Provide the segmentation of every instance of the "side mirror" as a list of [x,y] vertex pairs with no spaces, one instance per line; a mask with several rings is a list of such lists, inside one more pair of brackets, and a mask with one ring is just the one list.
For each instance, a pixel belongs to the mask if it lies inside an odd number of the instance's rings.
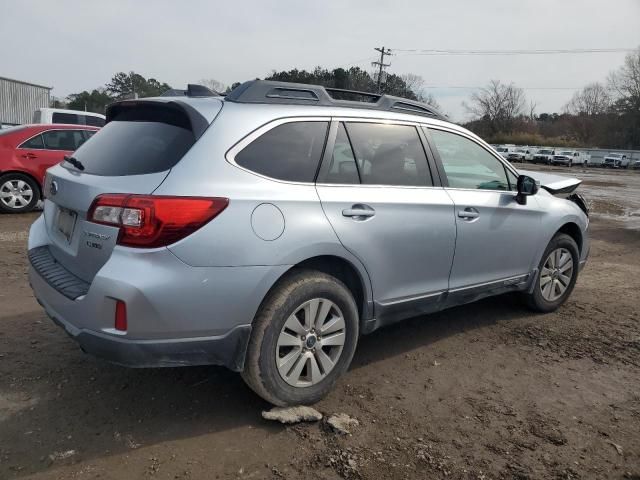
[[527,196],[535,195],[539,191],[539,186],[535,179],[531,177],[524,175],[520,175],[517,180],[517,194],[515,198],[518,203],[522,205],[527,205]]

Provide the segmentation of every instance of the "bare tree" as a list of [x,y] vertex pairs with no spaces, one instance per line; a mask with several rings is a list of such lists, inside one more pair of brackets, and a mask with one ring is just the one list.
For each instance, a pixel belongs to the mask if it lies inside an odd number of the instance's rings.
[[425,82],[422,76],[412,73],[408,73],[400,76],[404,82],[407,90],[414,93],[418,101],[428,104],[438,110],[442,110],[441,106],[433,94],[425,92]]
[[624,65],[609,75],[609,86],[616,97],[628,99],[633,104],[640,105],[640,47],[636,50],[628,54],[625,59]]
[[225,92],[225,91],[227,87],[221,82],[215,79],[211,78],[209,79],[203,79],[199,81],[199,84],[204,86],[215,92],[220,93]]
[[592,116],[606,113],[609,109],[611,105],[611,98],[606,88],[601,83],[592,83],[583,88],[581,91],[575,93],[569,102],[565,106],[565,112],[578,116]]
[[535,121],[536,114],[537,102],[531,100],[530,99],[528,108],[529,112],[528,117],[531,122]]
[[506,85],[497,80],[491,80],[489,85],[472,94],[470,100],[470,105],[463,101],[463,105],[467,111],[479,119],[487,120],[491,133],[506,132],[512,132],[516,118],[523,114],[526,102],[524,91],[512,84]]

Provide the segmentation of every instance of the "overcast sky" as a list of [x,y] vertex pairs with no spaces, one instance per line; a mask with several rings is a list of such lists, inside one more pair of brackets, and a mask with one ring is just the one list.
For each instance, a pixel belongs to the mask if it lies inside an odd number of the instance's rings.
[[[0,50],[0,75],[53,87],[56,98],[104,85],[115,72],[132,70],[179,88],[204,78],[214,78],[226,84],[268,75],[272,70],[356,65],[370,70],[376,45],[398,49],[527,49],[626,48],[640,46],[640,0],[531,0],[363,1],[245,0],[241,2],[194,0],[170,1],[0,0],[0,31],[3,35]],[[622,65],[625,53],[600,53],[573,55],[470,56],[432,56],[401,54],[391,57],[390,73],[417,73],[424,78],[445,111],[460,121],[467,116],[461,104],[471,93],[471,88],[446,88],[484,86],[491,78],[525,87],[527,98],[537,102],[537,112],[559,111],[575,90],[590,82],[605,80],[609,71]]]

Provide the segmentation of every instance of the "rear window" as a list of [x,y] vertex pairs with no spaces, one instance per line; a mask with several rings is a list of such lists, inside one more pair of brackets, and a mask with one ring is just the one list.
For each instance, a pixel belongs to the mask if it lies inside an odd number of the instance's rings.
[[110,122],[94,135],[75,152],[74,157],[84,165],[86,173],[107,176],[116,176],[135,175],[155,173],[168,170],[174,167],[195,142],[195,137],[190,129],[155,121],[118,121],[117,119]]
[[52,113],[52,123],[73,124],[78,124],[80,123],[78,115],[69,113],[57,112]]
[[262,175],[281,180],[299,182],[313,182],[315,177],[324,147],[329,122],[317,121],[302,121],[289,123],[275,127],[253,141],[235,156],[236,163],[242,167]]

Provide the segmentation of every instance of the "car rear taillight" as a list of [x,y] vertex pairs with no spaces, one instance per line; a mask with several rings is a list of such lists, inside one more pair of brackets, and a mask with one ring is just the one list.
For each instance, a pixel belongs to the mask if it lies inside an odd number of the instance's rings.
[[189,235],[216,217],[227,207],[229,202],[228,198],[188,197],[144,195],[121,194],[102,194],[95,198],[88,212],[88,218],[90,222],[120,227],[117,244],[125,246],[143,248],[151,248],[169,245]]

